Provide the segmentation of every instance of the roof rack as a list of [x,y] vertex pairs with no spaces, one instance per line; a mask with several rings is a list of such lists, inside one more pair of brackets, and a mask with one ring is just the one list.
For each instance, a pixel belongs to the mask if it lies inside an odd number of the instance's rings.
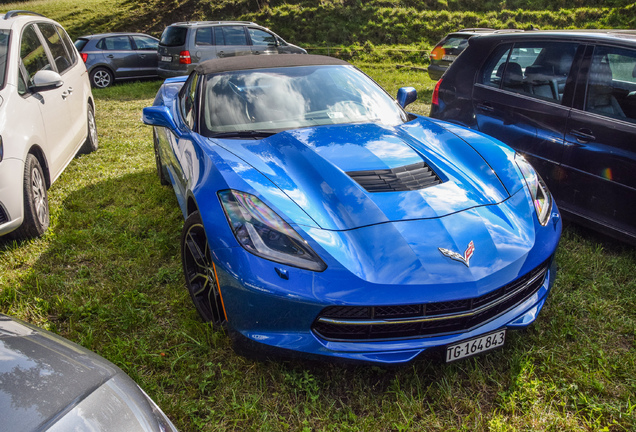
[[495,30],[496,29],[488,28],[466,28],[458,30],[458,32],[470,32],[468,31],[476,32],[480,31],[491,32]]
[[7,20],[15,17],[19,15],[33,15],[37,16],[46,17],[43,15],[35,12],[24,10],[12,10],[4,14],[4,19]]

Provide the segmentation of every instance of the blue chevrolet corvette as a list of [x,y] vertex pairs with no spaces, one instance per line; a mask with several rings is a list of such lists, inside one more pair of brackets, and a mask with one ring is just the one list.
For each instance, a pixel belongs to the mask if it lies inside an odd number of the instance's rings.
[[503,346],[508,330],[525,327],[535,320],[556,277],[554,259],[561,232],[560,215],[544,182],[524,159],[502,143],[462,127],[407,113],[403,108],[416,99],[415,88],[400,88],[396,101],[366,75],[345,61],[319,55],[233,57],[201,63],[189,77],[167,79],[150,107],[143,109],[143,122],[152,126],[158,175],[162,184],[172,184],[185,219],[181,240],[183,267],[188,291],[201,318],[227,329],[239,351],[276,352],[384,363],[408,362],[426,350],[450,362]]

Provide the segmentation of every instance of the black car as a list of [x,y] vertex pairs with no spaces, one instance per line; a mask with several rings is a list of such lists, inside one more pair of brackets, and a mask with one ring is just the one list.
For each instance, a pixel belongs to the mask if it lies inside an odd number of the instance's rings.
[[470,39],[468,47],[437,84],[432,97],[431,117],[468,126],[499,139],[525,155],[545,180],[565,217],[620,239],[636,242],[636,31],[629,30],[539,31],[487,35]]
[[457,57],[468,45],[468,40],[472,37],[477,35],[490,34],[496,30],[488,28],[467,28],[459,31],[450,33],[437,43],[429,55],[430,64],[427,70],[429,77],[433,80],[438,80],[450,65]]
[[77,39],[75,45],[85,63],[90,75],[91,84],[95,87],[103,88],[112,85],[115,80],[153,77],[157,77],[158,56],[157,51],[159,40],[151,36],[138,33],[109,33],[84,36]]

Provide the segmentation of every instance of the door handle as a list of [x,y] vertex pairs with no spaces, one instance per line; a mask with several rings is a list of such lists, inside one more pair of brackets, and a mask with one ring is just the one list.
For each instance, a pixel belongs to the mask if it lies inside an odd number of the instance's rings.
[[486,112],[494,112],[494,107],[488,102],[484,102],[486,103],[479,103],[476,105],[478,109],[479,109]]
[[110,54],[111,55],[107,55],[108,58],[114,58],[114,55]]
[[138,55],[142,58],[145,58],[147,56],[144,54],[140,54]]
[[61,98],[65,99],[73,93],[73,89],[74,88],[70,87],[60,95],[63,97]]
[[217,54],[218,57],[223,57],[224,55],[224,51],[218,51]]
[[252,53],[256,55],[260,54],[260,51],[255,51]]
[[571,130],[570,133],[573,136],[580,142],[583,143],[587,143],[596,140],[596,138],[591,130],[586,128],[581,128],[583,129],[575,130]]

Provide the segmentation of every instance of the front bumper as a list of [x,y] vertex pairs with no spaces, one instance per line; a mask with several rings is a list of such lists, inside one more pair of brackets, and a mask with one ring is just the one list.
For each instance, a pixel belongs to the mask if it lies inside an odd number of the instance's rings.
[[[343,360],[394,364],[408,362],[425,352],[503,328],[513,329],[526,327],[534,321],[544,304],[556,277],[556,265],[551,257],[542,283],[533,292],[511,307],[495,316],[464,331],[428,335],[419,337],[347,341],[343,340],[328,340],[312,330],[315,320],[324,309],[332,304],[296,295],[292,292],[294,284],[314,286],[314,293],[322,290],[317,286],[329,283],[320,277],[303,277],[301,270],[289,269],[290,291],[276,289],[279,277],[262,268],[255,272],[259,277],[247,278],[240,272],[228,271],[217,265],[221,289],[225,302],[231,333],[240,346],[265,355],[276,355],[310,357],[329,357]],[[217,258],[224,259],[224,251],[216,250]],[[387,289],[398,291],[399,287],[387,287]],[[251,261],[251,257],[244,257]]]
[[22,224],[23,218],[23,187],[22,183],[24,175],[24,163],[20,159],[8,158],[0,162],[0,236],[7,234],[15,230]]

